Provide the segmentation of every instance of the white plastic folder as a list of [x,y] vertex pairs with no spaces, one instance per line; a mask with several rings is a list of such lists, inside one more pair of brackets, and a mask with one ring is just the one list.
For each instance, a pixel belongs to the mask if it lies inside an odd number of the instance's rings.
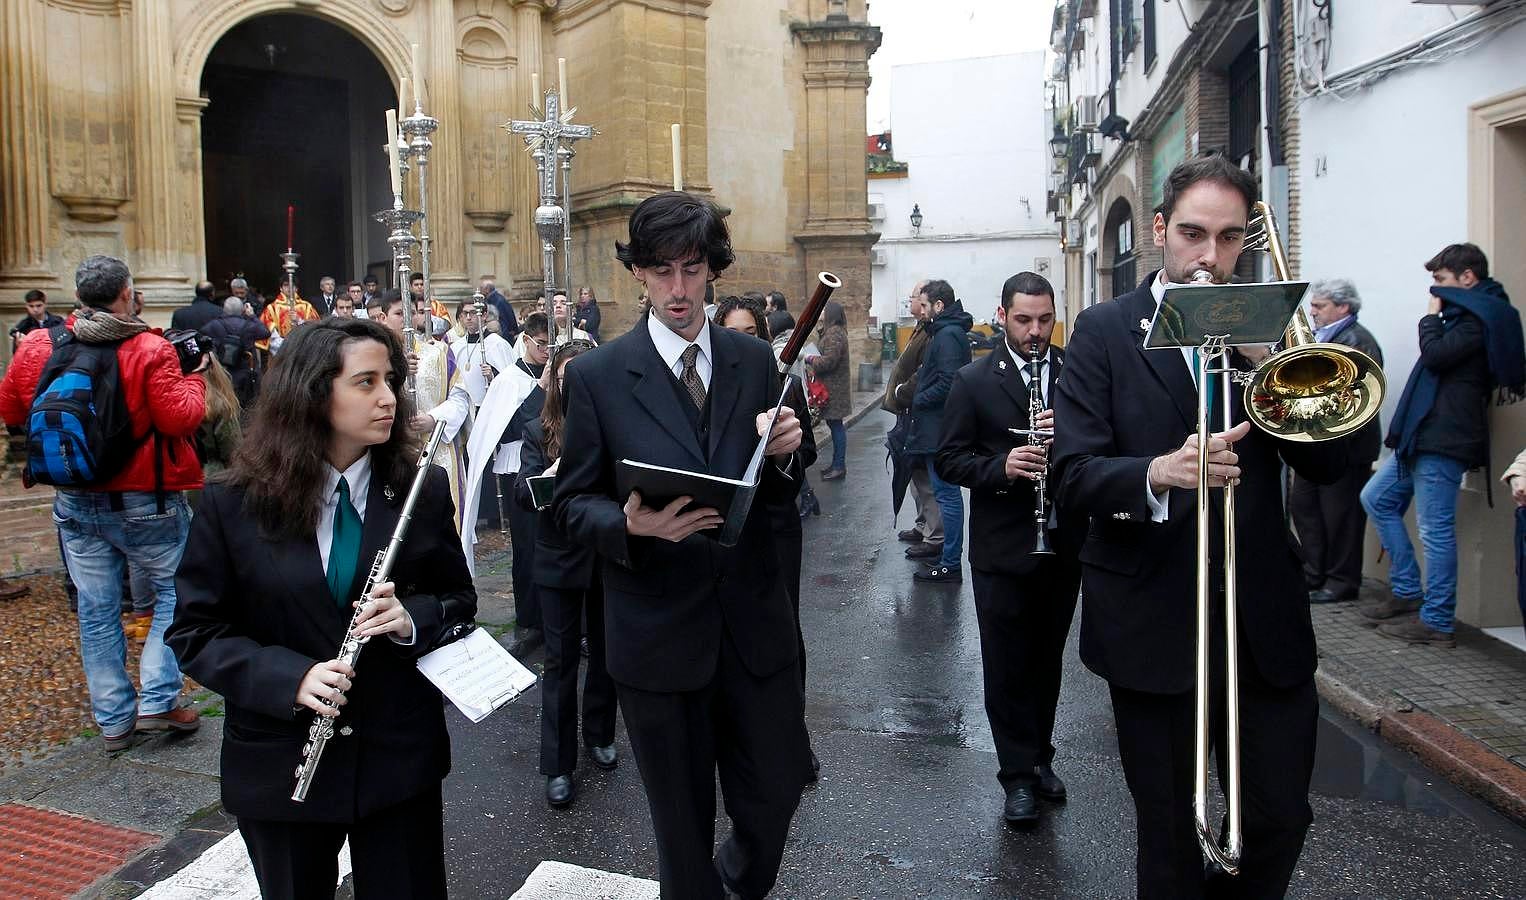
[[482,628],[477,628],[462,639],[426,654],[417,661],[417,668],[473,723],[480,722],[495,710],[511,701],[535,684],[537,677]]

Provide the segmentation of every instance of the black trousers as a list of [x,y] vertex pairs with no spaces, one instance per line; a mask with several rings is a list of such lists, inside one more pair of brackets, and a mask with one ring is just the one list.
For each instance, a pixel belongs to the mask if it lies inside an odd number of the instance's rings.
[[[742,663],[728,635],[723,636],[716,672],[709,685],[691,692],[650,692],[617,683],[620,706],[649,802],[658,849],[661,896],[670,900],[717,900],[723,896],[721,877],[742,898],[763,898],[775,883],[790,825],[804,784],[807,758],[802,699],[797,670],[791,666],[764,677],[753,676]],[[715,783],[718,771],[725,809],[734,829],[718,850],[714,847]]]
[[1037,784],[1036,766],[1052,762],[1055,754],[1052,735],[1061,681],[1064,648],[1075,609],[1080,575],[1078,565],[1057,556],[1040,564],[1034,574],[1021,576],[996,573],[972,568],[973,588],[981,645],[985,705],[997,752],[1000,783],[1004,791]]
[[249,852],[263,900],[333,900],[338,876],[337,856],[347,836],[349,840],[356,900],[442,898],[447,896],[444,858],[443,811],[440,787],[349,824],[279,822],[238,818],[238,827]]
[[[538,522],[537,513],[523,509],[518,503],[507,502],[512,553],[512,569],[511,573],[515,599],[516,623],[520,627],[540,628],[544,626],[538,587],[533,580],[533,565]],[[505,491],[510,489],[513,476],[503,475]]]
[[[799,657],[798,667],[801,686],[803,691],[806,675],[806,656],[800,614],[800,582],[802,569],[803,533],[798,530],[776,530],[776,545],[778,552],[781,576],[790,600],[796,629]],[[795,516],[794,505],[790,503],[790,514]]]
[[[1193,778],[1193,694],[1151,694],[1110,686],[1121,759],[1136,813],[1138,897],[1189,900],[1200,898],[1283,898],[1297,863],[1312,816],[1308,793],[1313,769],[1318,708],[1313,680],[1285,690],[1265,684],[1242,648],[1240,703],[1241,767],[1244,848],[1240,875],[1206,880],[1192,812]],[[1218,771],[1226,772],[1222,728],[1223,693],[1221,683],[1211,697]],[[1212,671],[1222,672],[1221,659]]]
[[1300,543],[1306,581],[1312,589],[1322,587],[1341,595],[1356,593],[1361,585],[1366,520],[1366,513],[1360,502],[1360,493],[1371,474],[1370,463],[1351,467],[1334,485],[1319,485],[1294,475],[1289,495],[1290,510]]
[[586,611],[589,654],[583,688],[582,736],[587,746],[608,746],[614,742],[617,710],[615,686],[606,668],[602,587],[597,570],[588,589],[572,589],[537,585],[543,620],[546,652],[542,685],[540,771],[549,777],[572,774],[576,769],[578,745],[578,705],[577,678],[581,655],[583,617]]

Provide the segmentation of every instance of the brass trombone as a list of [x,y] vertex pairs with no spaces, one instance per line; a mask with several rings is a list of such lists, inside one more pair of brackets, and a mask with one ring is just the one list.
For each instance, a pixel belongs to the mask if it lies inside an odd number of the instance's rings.
[[[1211,373],[1223,377],[1221,396],[1224,428],[1231,427],[1231,389],[1235,381],[1245,382],[1244,406],[1251,422],[1264,432],[1286,440],[1317,443],[1351,434],[1371,420],[1381,407],[1386,382],[1380,366],[1367,355],[1343,345],[1317,342],[1302,308],[1298,308],[1284,334],[1284,348],[1266,359],[1251,373],[1238,373],[1231,367],[1209,368],[1213,360],[1229,353],[1224,338],[1210,338],[1199,351],[1197,383],[1204,387]],[[1222,773],[1228,825],[1217,839],[1208,820],[1209,711],[1210,545],[1210,509],[1207,453],[1199,452],[1197,473],[1196,620],[1196,665],[1193,811],[1198,839],[1205,855],[1230,876],[1238,874],[1243,846],[1240,765],[1237,632],[1235,490],[1232,483],[1223,488],[1226,771]],[[1291,281],[1289,267],[1271,208],[1259,200],[1254,205],[1244,250],[1268,252],[1277,281]],[[1208,391],[1200,387],[1198,401],[1198,446],[1205,449],[1210,441]]]

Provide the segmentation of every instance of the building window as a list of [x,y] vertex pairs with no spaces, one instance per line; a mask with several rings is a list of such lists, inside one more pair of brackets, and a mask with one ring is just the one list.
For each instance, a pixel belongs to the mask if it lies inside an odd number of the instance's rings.
[[1155,10],[1156,0],[1142,0],[1142,37],[1144,66],[1147,71],[1153,66],[1157,55],[1155,24]]
[[1113,28],[1112,43],[1113,50],[1114,72],[1118,72],[1129,56],[1138,39],[1137,26],[1134,17],[1134,0],[1111,0],[1111,20]]
[[1232,160],[1253,172],[1259,170],[1256,162],[1257,138],[1260,121],[1260,92],[1258,53],[1253,40],[1230,63],[1228,75],[1229,136],[1227,150]]

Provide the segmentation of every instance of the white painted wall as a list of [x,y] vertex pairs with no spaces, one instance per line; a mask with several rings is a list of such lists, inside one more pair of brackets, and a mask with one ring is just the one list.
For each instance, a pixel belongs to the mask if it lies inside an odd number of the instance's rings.
[[[1034,266],[1037,258],[1049,259],[1051,280],[1060,279],[1056,226],[1044,211],[1049,152],[1044,126],[1043,51],[894,67],[892,75],[891,120],[895,158],[910,165],[908,178],[870,180],[868,201],[885,203],[886,217],[874,223],[883,236],[876,249],[884,252],[887,265],[874,267],[872,313],[885,322],[902,315],[904,298],[916,280],[934,276],[948,280],[977,320],[990,317],[1006,277]],[[925,220],[918,236],[913,234],[909,218],[913,204],[919,204]]]
[[[1351,277],[1365,300],[1361,319],[1383,346],[1389,378],[1396,385],[1386,398],[1384,417],[1388,421],[1407,375],[1418,355],[1415,325],[1426,309],[1429,276],[1422,264],[1446,244],[1467,240],[1467,121],[1469,105],[1526,86],[1526,25],[1521,23],[1463,57],[1444,63],[1409,69],[1344,100],[1311,98],[1301,104],[1302,274],[1305,278]],[[1350,15],[1338,16],[1333,50],[1339,50],[1347,33],[1362,34],[1371,23]],[[1519,305],[1526,304],[1526,285],[1507,285]],[[1512,248],[1496,247],[1493,253],[1522,252],[1519,242]]]

